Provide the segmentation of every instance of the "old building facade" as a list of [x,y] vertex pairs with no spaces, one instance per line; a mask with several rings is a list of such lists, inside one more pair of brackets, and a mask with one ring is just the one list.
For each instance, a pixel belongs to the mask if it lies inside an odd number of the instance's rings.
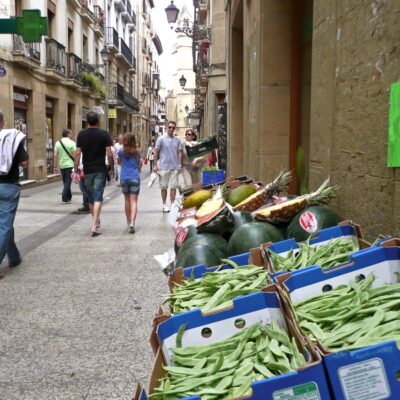
[[[4,113],[7,127],[17,127],[27,134],[26,146],[30,157],[29,167],[21,173],[21,179],[42,181],[53,175],[53,151],[55,143],[61,136],[63,128],[70,127],[75,134],[87,126],[86,115],[89,110],[94,110],[102,114],[101,125],[105,128],[107,115],[111,138],[130,130],[136,133],[140,141],[147,143],[151,135],[150,116],[156,113],[159,99],[158,90],[160,85],[157,61],[157,56],[162,50],[161,42],[150,22],[150,10],[155,4],[150,0],[75,0],[45,1],[17,0],[2,2],[2,19],[21,15],[23,9],[39,9],[42,16],[48,17],[48,35],[42,37],[41,43],[25,43],[19,35],[2,35],[0,45],[0,64],[5,74],[0,77],[0,110]],[[101,55],[103,49],[108,49],[107,71]],[[146,94],[145,102],[141,105],[141,92]]]
[[292,169],[297,175],[292,190],[297,192],[315,189],[330,175],[332,183],[340,186],[340,197],[331,204],[346,219],[350,218],[361,224],[368,238],[372,239],[379,233],[398,235],[400,216],[398,209],[400,190],[398,168],[387,168],[389,96],[391,84],[399,79],[397,68],[399,57],[397,41],[399,30],[394,18],[400,12],[400,5],[393,1],[362,1],[358,2],[331,0],[268,0],[262,1],[226,0],[225,5],[228,48],[228,171],[233,175],[246,174],[268,182],[282,169]]

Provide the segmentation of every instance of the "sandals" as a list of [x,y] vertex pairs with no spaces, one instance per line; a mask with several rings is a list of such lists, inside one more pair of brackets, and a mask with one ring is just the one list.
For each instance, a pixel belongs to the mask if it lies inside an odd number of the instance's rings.
[[96,231],[92,231],[91,234],[92,238],[93,237],[101,235],[101,232],[97,230]]

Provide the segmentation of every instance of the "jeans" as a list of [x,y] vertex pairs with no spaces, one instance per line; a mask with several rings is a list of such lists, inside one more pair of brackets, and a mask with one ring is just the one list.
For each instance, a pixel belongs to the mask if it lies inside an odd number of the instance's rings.
[[14,240],[14,230],[13,225],[19,201],[20,193],[20,186],[15,184],[4,184],[0,184],[0,264],[7,253],[9,263],[21,261],[21,257]]
[[80,180],[79,182],[79,186],[80,190],[82,193],[83,201],[82,205],[86,207],[89,207],[89,202],[87,192],[85,187],[84,180]]
[[62,201],[65,202],[71,201],[72,197],[71,186],[72,180],[71,176],[72,172],[72,168],[64,168],[60,170],[62,176],[63,184]]
[[90,205],[96,202],[103,202],[103,193],[105,188],[106,182],[106,173],[93,173],[91,174],[87,174],[86,173],[84,183]]

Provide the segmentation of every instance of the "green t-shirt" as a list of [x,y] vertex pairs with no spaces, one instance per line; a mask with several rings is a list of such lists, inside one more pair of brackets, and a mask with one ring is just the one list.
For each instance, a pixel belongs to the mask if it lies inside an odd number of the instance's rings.
[[[59,165],[61,169],[68,168],[73,168],[75,162],[71,159],[63,148],[59,141],[58,141],[55,146],[55,151],[57,152],[57,156],[59,161]],[[64,146],[73,157],[73,154],[76,150],[76,145],[74,141],[67,137],[64,137],[61,139]]]

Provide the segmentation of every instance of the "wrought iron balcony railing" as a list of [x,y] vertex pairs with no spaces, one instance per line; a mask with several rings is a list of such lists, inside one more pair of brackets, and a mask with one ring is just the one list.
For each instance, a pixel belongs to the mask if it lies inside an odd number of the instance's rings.
[[105,16],[104,12],[100,6],[94,6],[94,29],[97,29],[104,33],[105,17]]
[[116,49],[119,49],[119,39],[118,32],[112,27],[107,27],[107,39],[106,43],[109,45],[113,45]]
[[72,79],[81,83],[82,83],[82,61],[78,56],[73,53],[67,53],[67,77],[68,79]]
[[123,56],[127,62],[131,65],[132,65],[132,52],[131,50],[122,38],[120,38],[120,50]]
[[130,93],[125,91],[124,94],[124,104],[129,107],[136,111],[139,111],[140,109],[139,100],[136,98]]
[[123,86],[117,83],[110,83],[109,86],[109,93],[108,97],[109,101],[114,102],[119,102],[123,103],[124,101],[124,90]]
[[65,47],[53,39],[49,38],[45,39],[46,43],[46,68],[53,69],[62,74],[66,75],[66,56]]
[[40,62],[41,57],[40,48],[40,43],[25,43],[22,38],[21,36],[14,34],[13,37],[13,49],[14,53],[17,53],[23,55],[28,58],[31,58],[39,62]]

